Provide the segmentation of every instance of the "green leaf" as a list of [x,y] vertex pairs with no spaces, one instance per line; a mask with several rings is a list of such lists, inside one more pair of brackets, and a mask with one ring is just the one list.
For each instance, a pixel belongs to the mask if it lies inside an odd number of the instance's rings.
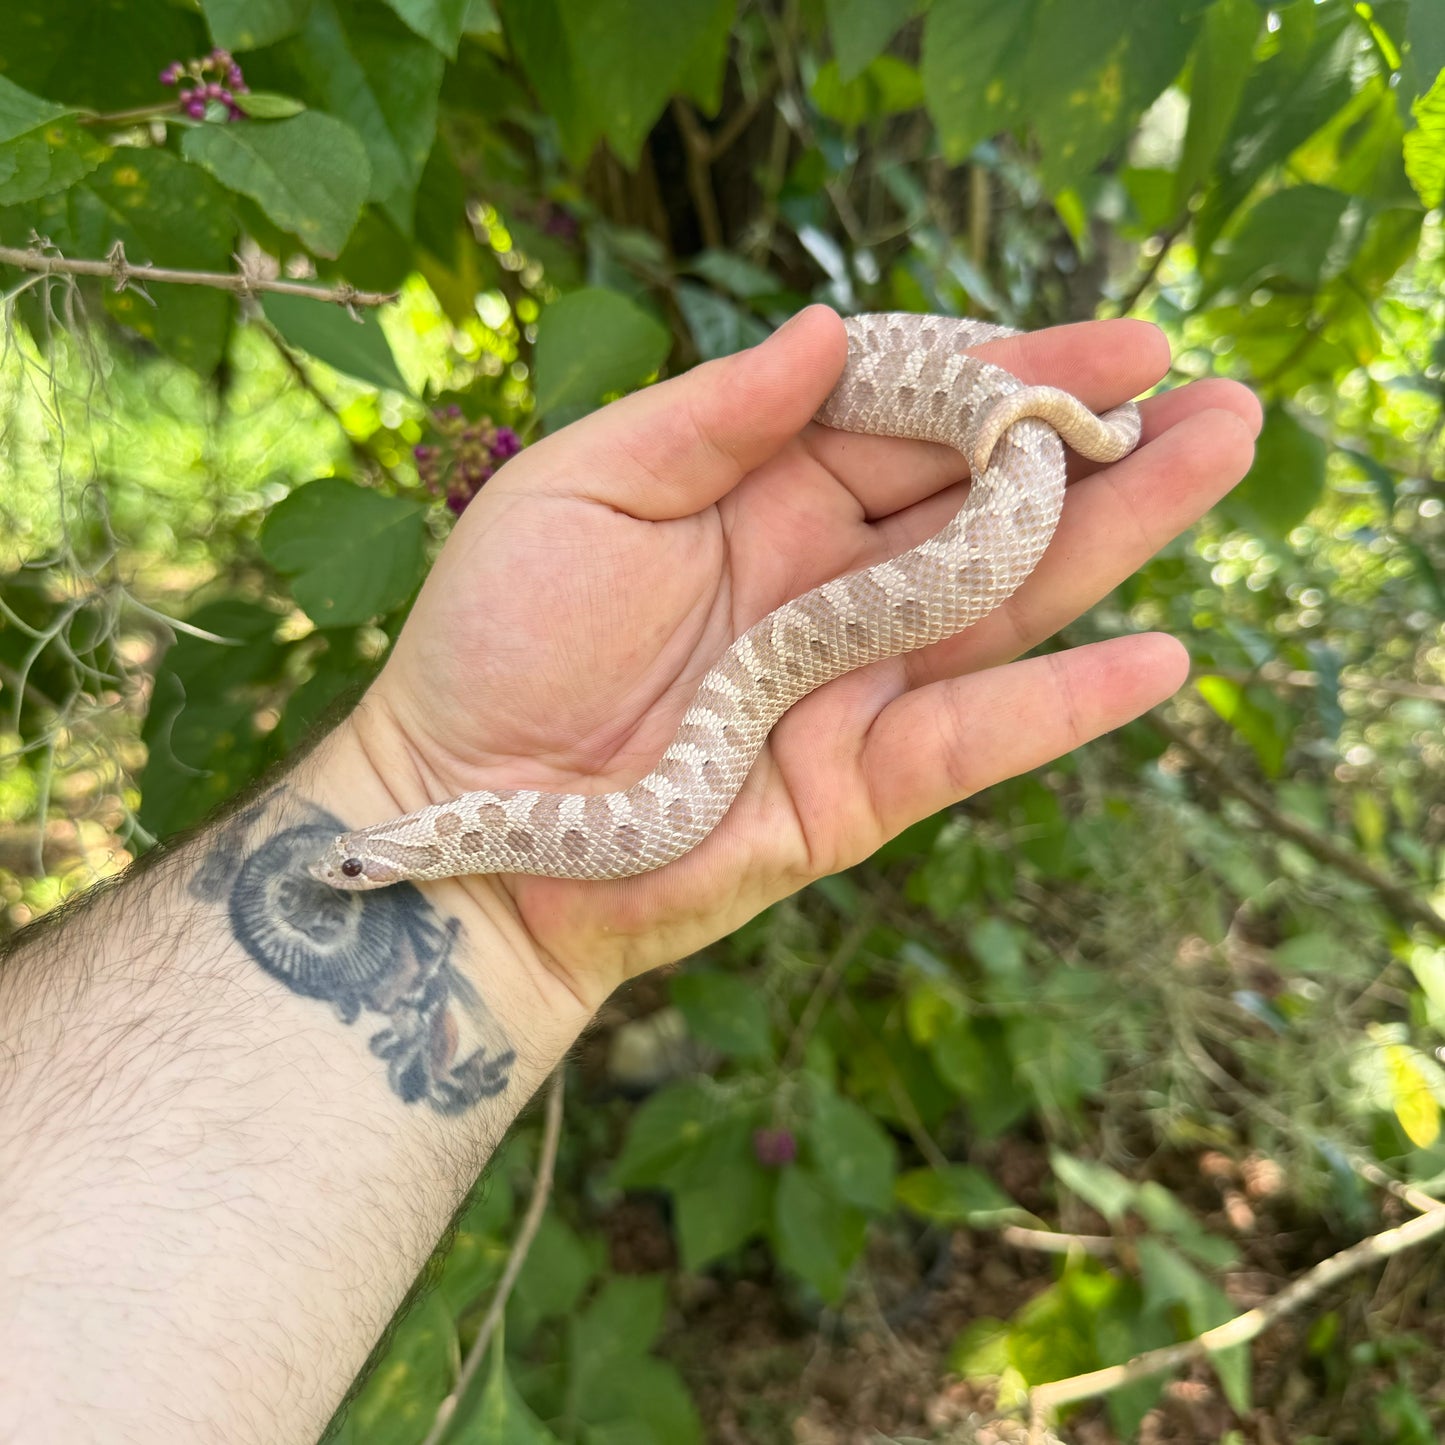
[[1399,90],[1401,108],[1408,107],[1415,98],[1428,90],[1445,69],[1445,9],[1429,0],[1413,0],[1409,7],[1406,23],[1404,52]]
[[[35,202],[30,221],[67,253],[104,257],[117,240],[122,243],[130,260],[178,268],[222,271],[230,269],[235,236],[226,195],[205,173],[159,148],[122,147],[113,152],[89,175],[68,190]],[[232,298],[209,288],[156,284],[148,299],[137,291],[105,291],[105,307],[114,318],[203,375],[209,375],[222,359],[232,315]]]
[[470,0],[386,0],[387,4],[407,26],[448,58],[455,60],[460,40],[468,21]]
[[287,342],[347,375],[377,387],[403,392],[410,390],[398,370],[377,315],[363,312],[359,319],[336,303],[282,294],[269,294],[264,298],[263,309],[267,318]]
[[600,133],[601,118],[591,105],[574,66],[562,12],[562,0],[502,0],[502,18],[508,44],[537,95],[539,107],[557,126],[564,155],[576,168],[584,164]]
[[567,293],[541,312],[535,349],[536,405],[542,415],[562,409],[590,409],[610,393],[623,392],[641,384],[661,367],[671,346],[668,330],[619,292],[591,286]]
[[1325,489],[1327,446],[1324,440],[1298,422],[1287,408],[1277,404],[1269,407],[1256,446],[1254,463],[1244,480],[1218,505],[1221,512],[1230,523],[1274,542],[1283,542],[1293,528],[1305,519],[1320,499]]
[[728,1056],[758,1060],[772,1058],[771,1025],[767,1000],[752,983],[736,975],[713,972],[694,972],[677,975],[671,982],[671,994],[674,1002],[682,1012],[693,1037]]
[[182,141],[183,155],[215,176],[221,183],[255,201],[274,224],[297,237],[318,255],[337,256],[358,218],[370,186],[370,167],[365,147],[355,131],[342,122],[319,111],[310,110],[282,121],[198,126],[187,131]]
[[426,539],[425,508],[417,503],[368,491],[336,478],[324,478],[299,487],[273,509],[262,530],[260,543],[263,554],[276,569],[290,577],[294,598],[319,627],[355,626],[396,610],[412,595],[423,577]]
[[1328,261],[1336,273],[1345,258],[1333,255],[1337,234],[1352,200],[1346,193],[1322,186],[1301,185],[1274,192],[1250,208],[1225,250],[1217,247],[1206,267],[1206,290],[1201,306],[1223,288],[1242,294],[1259,284],[1280,280],[1312,292],[1322,283]]
[[919,7],[919,0],[826,0],[826,14],[838,70],[845,82],[854,78],[882,52],[896,33]]
[[746,1241],[765,1232],[774,1214],[776,1173],[761,1168],[749,1150],[730,1168],[724,1184],[721,1180],[673,1187],[673,1202],[682,1268],[694,1272],[731,1253]]
[[584,1424],[586,1445],[701,1445],[702,1424],[685,1384],[674,1366],[649,1356],[627,1358],[626,1368],[588,1374],[586,1391],[569,1392],[577,1418]]
[[356,634],[338,631],[327,635],[328,646],[318,661],[311,676],[295,690],[287,700],[280,724],[282,741],[288,751],[302,742],[310,730],[342,695],[356,691],[375,676],[378,666],[377,661],[357,656],[355,650]]
[[1138,1189],[1132,1182],[1106,1165],[1068,1155],[1058,1150],[1050,1150],[1051,1168],[1059,1182],[1111,1222],[1117,1224],[1134,1201]]
[[697,254],[686,268],[736,297],[746,300],[775,294],[784,289],[782,283],[770,272],[729,251],[710,249]]
[[897,57],[884,55],[871,62],[861,74],[846,82],[842,80],[837,62],[828,60],[819,70],[810,89],[811,98],[820,113],[846,127],[856,127],[868,121],[913,110],[922,105],[924,98],[921,78],[915,68]]
[[311,0],[201,0],[201,6],[212,37],[217,45],[233,51],[247,51],[267,46],[296,33],[305,19]]
[[682,88],[683,75],[701,64],[698,49],[709,41],[715,52],[711,65],[720,68],[726,52],[727,28],[718,29],[719,0],[673,0],[662,6],[651,0],[559,0],[559,9],[574,75],[597,132],[603,134],[624,165],[635,167],[644,141],[670,96]]
[[1020,929],[997,917],[987,917],[968,930],[969,949],[991,976],[1002,979],[1016,977],[1024,967],[1022,940]]
[[771,331],[765,324],[730,301],[707,288],[683,281],[676,284],[675,297],[702,360],[709,360],[736,352],[765,340]]
[[5,0],[1,65],[6,79],[32,93],[69,106],[105,112],[164,102],[169,97],[156,78],[160,67],[168,61],[202,53],[208,48],[205,30],[196,7],[117,0]]
[[737,0],[712,0],[712,17],[707,25],[698,28],[693,51],[678,75],[675,88],[679,95],[692,98],[706,115],[717,116],[722,103],[724,82],[727,74],[732,26],[737,7]]
[[255,120],[274,120],[288,118],[306,109],[305,103],[291,96],[274,93],[250,91],[243,98],[243,108],[248,118]]
[[1038,0],[1021,0],[1004,6],[989,0],[956,0],[931,7],[925,24],[920,68],[928,104],[945,157],[954,162],[963,161],[977,143],[1012,125],[1024,116],[1025,95],[1034,91],[1018,82],[1027,63],[1029,36]]
[[[346,1411],[345,1426],[354,1441],[370,1445],[414,1445],[424,1436],[451,1384],[451,1375],[457,1344],[454,1324],[438,1294],[426,1293],[407,1311],[391,1334],[383,1363],[370,1373]],[[505,1445],[551,1445],[550,1439],[508,1434]],[[486,1436],[487,1445],[502,1445],[502,1437]],[[500,1336],[495,1349],[501,1354]]]
[[465,1423],[449,1434],[459,1441],[463,1439],[470,1445],[557,1445],[556,1438],[533,1413],[514,1385],[507,1370],[504,1332],[499,1329],[490,1347],[491,1359],[485,1391]]
[[1163,4],[1153,0],[1023,0],[1003,7],[984,0],[959,0],[931,8],[925,30],[922,59],[924,86],[946,157],[962,161],[978,142],[1004,129],[1019,129],[1027,119],[1039,140],[1043,181],[1052,193],[1071,187],[1125,140],[1136,118],[1180,70],[1203,11],[1197,0]]
[[686,1080],[667,1086],[651,1096],[632,1117],[622,1152],[613,1166],[609,1177],[612,1187],[624,1189],[659,1185],[666,1181],[674,1164],[704,1137],[705,1131],[718,1112],[716,1094],[700,1080]]
[[1275,52],[1250,73],[1212,184],[1195,219],[1195,236],[1201,253],[1211,248],[1216,237],[1263,176],[1336,115],[1349,99],[1353,88],[1352,71],[1358,60],[1359,42],[1349,16],[1336,12],[1316,22],[1315,6],[1294,4],[1282,8]]
[[1267,776],[1274,778],[1280,775],[1293,729],[1270,708],[1254,700],[1251,693],[1256,692],[1272,703],[1274,698],[1262,689],[1249,690],[1233,679],[1208,675],[1196,678],[1196,688],[1209,707],[1251,746]]
[[253,690],[256,685],[274,683],[282,672],[286,650],[274,639],[280,619],[275,610],[227,598],[201,607],[187,619],[190,626],[224,640],[219,642],[183,632],[167,651],[157,674],[142,733],[148,759],[141,777],[141,820],[149,831],[161,837],[193,824],[256,777],[275,758],[275,749],[254,724],[260,698]]
[[866,1232],[866,1215],[840,1201],[815,1175],[802,1166],[794,1165],[783,1171],[777,1193],[773,1237],[778,1260],[810,1284],[828,1305],[841,1301],[850,1269],[861,1252]]
[[816,1174],[840,1200],[873,1213],[885,1213],[892,1203],[896,1153],[892,1139],[872,1115],[847,1098],[822,1088],[817,1089],[805,1133]]
[[373,8],[347,12],[345,25],[333,0],[314,0],[303,31],[286,53],[308,83],[311,101],[349,125],[366,147],[371,172],[365,198],[377,203],[403,235],[411,235],[420,180],[436,136],[439,96],[445,63],[442,53],[398,21],[389,11]]
[[1137,1186],[1133,1203],[1134,1210],[1152,1231],[1169,1235],[1176,1246],[1196,1261],[1210,1268],[1224,1269],[1237,1262],[1237,1251],[1228,1240],[1209,1233],[1171,1191],[1155,1181],[1147,1181]]
[[1232,125],[1251,68],[1248,62],[1264,16],[1253,0],[1216,0],[1206,14],[1193,59],[1189,89],[1190,103],[1188,121],[1179,162],[1174,172],[1170,219],[1181,215],[1194,192],[1204,182]]
[[603,1262],[599,1253],[582,1239],[550,1209],[543,1216],[533,1245],[518,1275],[514,1299],[532,1319],[558,1318],[570,1316]]
[[65,188],[95,169],[109,153],[109,148],[75,120],[71,111],[30,94],[0,75],[0,205],[17,205]]
[[575,1314],[569,1322],[569,1351],[578,1388],[585,1393],[591,1377],[630,1364],[630,1357],[646,1355],[662,1328],[667,1290],[664,1275],[617,1275],[607,1278],[594,1298],[580,1314]]
[[1426,207],[1435,207],[1445,203],[1445,71],[1442,71],[1426,95],[1412,105],[1412,114],[1417,126],[1406,133],[1403,142],[1405,169],[1412,186]]
[[899,1176],[894,1187],[895,1199],[906,1208],[922,1217],[944,1223],[965,1224],[973,1228],[994,1228],[1031,1218],[984,1170],[972,1165],[952,1164],[943,1169],[919,1168]]

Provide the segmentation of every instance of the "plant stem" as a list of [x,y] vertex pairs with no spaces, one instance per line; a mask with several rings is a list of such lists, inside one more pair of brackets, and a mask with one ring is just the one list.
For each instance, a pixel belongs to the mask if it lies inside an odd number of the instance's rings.
[[251,276],[241,272],[213,272],[159,267],[147,264],[133,264],[127,260],[122,243],[116,242],[105,259],[66,258],[35,247],[27,249],[0,246],[0,264],[35,272],[112,278],[116,292],[149,282],[210,287],[248,296],[259,293],[283,294],[330,302],[352,309],[357,306],[376,307],[395,301],[398,293],[363,292],[345,282],[335,287]]

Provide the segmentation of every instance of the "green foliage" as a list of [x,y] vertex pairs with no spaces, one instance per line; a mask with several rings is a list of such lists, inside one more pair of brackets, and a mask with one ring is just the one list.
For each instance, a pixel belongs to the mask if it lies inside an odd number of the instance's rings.
[[[1028,1386],[1191,1337],[1230,1315],[1229,1271],[1300,1269],[1374,1222],[1360,1163],[1439,1187],[1445,955],[1367,871],[1438,907],[1442,898],[1441,448],[1445,144],[1445,19],[1434,1],[938,0],[675,0],[205,0],[194,6],[18,0],[0,39],[0,243],[91,260],[252,272],[401,294],[382,317],[305,297],[69,280],[6,267],[0,697],[10,755],[0,762],[0,821],[38,855],[49,824],[79,819],[77,857],[43,871],[0,851],[0,888],[17,923],[84,883],[91,864],[197,821],[279,760],[383,659],[451,518],[412,453],[481,420],[549,431],[655,377],[751,345],[804,303],[964,312],[1031,327],[1129,309],[1163,324],[1175,348],[1169,385],[1221,373],[1252,383],[1267,406],[1254,468],[1227,503],[1073,629],[1078,640],[1149,626],[1183,637],[1197,665],[1164,739],[1145,724],[906,832],[868,865],[772,910],[670,980],[671,1016],[692,1052],[623,1116],[602,1090],[573,1105],[559,1185],[482,1373],[456,1411],[448,1440],[684,1445],[705,1435],[692,1398],[728,1353],[687,1368],[691,1274],[756,1289],[789,1318],[865,1319],[893,1258],[953,1230],[1055,1229],[1112,1236],[1108,1256],[1034,1260],[1010,1303],[970,1288],[974,1319],[935,1350],[1015,1406]],[[424,1437],[478,1326],[512,1237],[521,1152],[507,1151],[330,1439],[404,1444]],[[1308,1378],[1237,1348],[1211,1361],[1228,1406],[1300,1400],[1297,1438],[1327,1438],[1345,1409],[1364,1441],[1435,1439],[1443,1417],[1416,1353],[1442,1346],[1361,1305],[1322,1311],[1306,1344]],[[183,116],[156,72],[216,45],[232,49],[247,73],[246,120]],[[1244,1170],[1280,1160],[1284,1205],[1251,1195],[1259,1229],[1228,1239],[1200,1159]],[[642,1274],[609,1264],[617,1212],[654,1206],[677,1269]],[[1161,1397],[1157,1379],[1110,1395],[1113,1431],[1127,1441]],[[760,1441],[801,1438],[796,1400],[774,1415],[732,1376]],[[902,1417],[865,1423],[910,1439],[925,1422]],[[1239,778],[1271,812],[1221,790]],[[1178,736],[1220,764],[1202,773]]]
[[359,490],[336,479],[322,478],[296,490],[270,513],[259,539],[262,555],[289,580],[293,597],[319,628],[352,627],[398,609],[411,595],[421,574],[427,533],[423,508],[415,502]]

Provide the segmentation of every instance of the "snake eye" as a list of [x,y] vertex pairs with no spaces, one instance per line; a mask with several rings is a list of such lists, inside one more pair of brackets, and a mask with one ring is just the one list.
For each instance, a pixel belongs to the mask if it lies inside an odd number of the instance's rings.
[[341,863],[340,870],[345,877],[354,878],[361,876],[365,865],[357,858],[348,858]]

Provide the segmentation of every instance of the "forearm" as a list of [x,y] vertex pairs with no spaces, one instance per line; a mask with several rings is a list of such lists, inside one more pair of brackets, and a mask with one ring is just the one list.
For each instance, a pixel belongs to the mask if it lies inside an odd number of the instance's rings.
[[265,796],[15,949],[0,975],[0,1440],[303,1442],[314,1440],[507,1125],[585,1023],[584,1010],[524,959],[506,916],[476,890],[455,884],[340,895],[308,881],[300,868],[337,829],[383,818],[400,806],[343,729]]

